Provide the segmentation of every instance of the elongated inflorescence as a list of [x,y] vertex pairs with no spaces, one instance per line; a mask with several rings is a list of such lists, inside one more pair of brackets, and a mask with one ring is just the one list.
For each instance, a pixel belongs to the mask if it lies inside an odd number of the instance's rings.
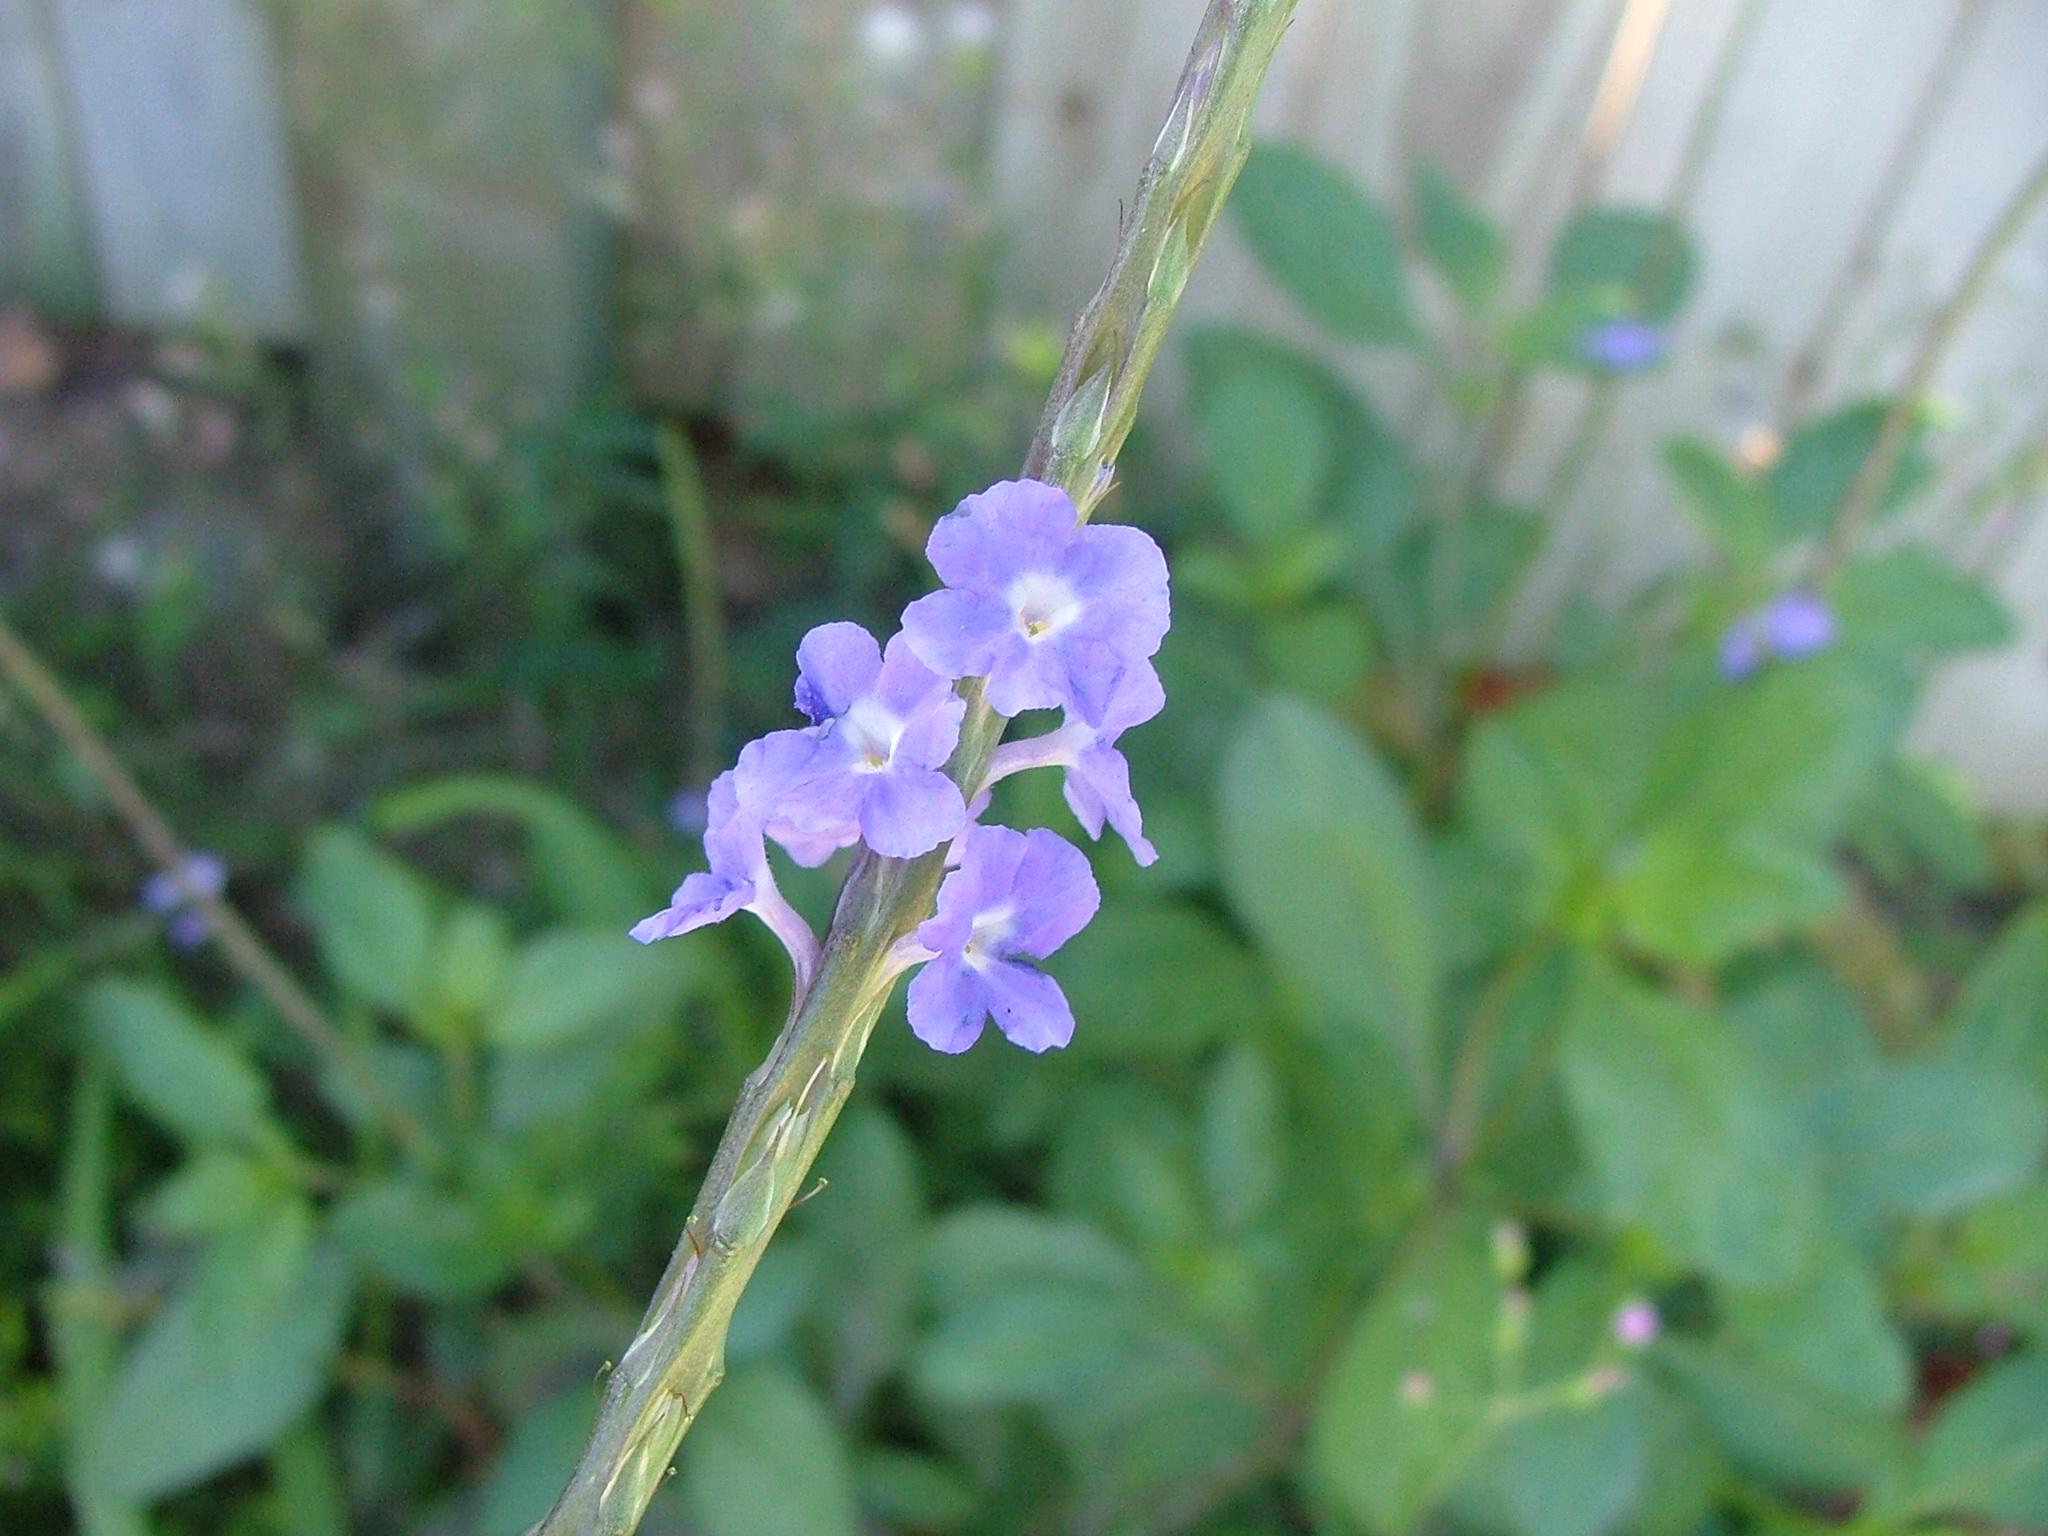
[[[969,497],[933,527],[926,553],[945,586],[911,603],[886,647],[855,623],[830,623],[810,630],[798,648],[795,706],[811,722],[751,742],[707,794],[706,871],[688,876],[665,907],[632,930],[643,943],[680,935],[746,910],[761,918],[789,950],[800,992],[816,969],[818,940],[780,894],[767,855],[770,842],[807,867],[857,843],[886,858],[913,859],[947,846],[949,869],[933,917],[893,950],[890,975],[923,964],[910,992],[910,1023],[921,1040],[946,1053],[967,1049],[992,1017],[1007,1038],[1034,1052],[1067,1044],[1075,1024],[1064,995],[1036,966],[1092,918],[1099,899],[1084,856],[1055,833],[976,825],[995,781],[1032,767],[1061,767],[1069,806],[1091,838],[1113,826],[1142,864],[1154,860],[1117,738],[1161,711],[1165,694],[1152,662],[1170,623],[1166,559],[1150,536],[1135,527],[1085,523],[1067,492],[1038,480],[1014,480]],[[970,796],[947,773],[967,710],[962,684],[1005,719],[1034,710],[1062,710],[1062,725],[1000,749]]]

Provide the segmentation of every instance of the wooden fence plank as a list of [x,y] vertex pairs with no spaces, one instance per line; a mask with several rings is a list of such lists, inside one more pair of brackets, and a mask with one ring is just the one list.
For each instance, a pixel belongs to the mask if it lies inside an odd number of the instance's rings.
[[0,302],[21,298],[52,311],[78,313],[89,310],[96,297],[86,233],[76,196],[78,186],[49,0],[0,0]]

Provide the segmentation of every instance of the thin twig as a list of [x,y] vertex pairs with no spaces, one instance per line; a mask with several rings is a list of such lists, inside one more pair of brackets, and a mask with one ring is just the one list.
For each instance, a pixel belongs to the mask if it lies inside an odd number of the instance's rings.
[[234,907],[220,895],[190,883],[186,875],[189,855],[167,820],[129,774],[111,747],[78,710],[60,680],[0,617],[0,670],[103,791],[110,805],[150,862],[177,885],[182,898],[206,917],[225,961],[265,1000],[303,1042],[377,1112],[394,1137],[422,1161],[435,1162],[439,1154],[428,1131],[365,1064],[350,1041]]

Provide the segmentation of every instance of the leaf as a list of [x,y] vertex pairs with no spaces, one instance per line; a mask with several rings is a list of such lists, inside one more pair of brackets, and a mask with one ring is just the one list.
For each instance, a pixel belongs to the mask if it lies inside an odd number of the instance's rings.
[[2032,1088],[1996,1074],[1938,1060],[1869,1063],[1847,1075],[1822,1097],[1815,1114],[1823,1171],[1834,1205],[1854,1223],[1869,1224],[1894,1215],[1942,1216],[2017,1187],[2038,1168],[2048,1139],[2048,1112]]
[[683,1495],[703,1536],[856,1536],[859,1526],[850,1457],[841,1430],[803,1382],[782,1368],[756,1364],[738,1370],[706,1404],[701,1418],[683,1443],[680,1478]]
[[981,1499],[967,1475],[936,1458],[879,1446],[862,1451],[857,1468],[862,1503],[884,1530],[914,1532],[945,1532],[960,1529],[974,1516]]
[[1349,1329],[1313,1409],[1303,1471],[1314,1487],[1370,1529],[1406,1531],[1433,1507],[1464,1471],[1489,1434],[1494,1364],[1493,1338],[1502,1295],[1483,1233],[1475,1223],[1460,1222],[1439,1233],[1373,1295]]
[[2017,1356],[1993,1366],[1944,1403],[1918,1453],[1911,1503],[1921,1515],[1972,1514],[1996,1524],[2034,1530],[2048,1524],[2048,1359],[2032,1354]]
[[1256,1017],[1264,1007],[1264,983],[1255,960],[1222,924],[1189,905],[1127,901],[1106,905],[1095,921],[1058,954],[1057,975],[1081,1023],[1069,1054],[1088,1059],[1121,1060],[1192,1055]]
[[288,1304],[278,1306],[265,1326],[224,1340],[206,1328],[199,1294],[189,1287],[176,1295],[145,1329],[124,1358],[111,1395],[86,1430],[86,1453],[107,1487],[124,1496],[153,1499],[192,1485],[268,1447],[316,1401],[324,1390],[342,1338],[349,1292],[346,1267],[331,1250],[316,1252]]
[[367,1270],[404,1291],[441,1301],[466,1300],[489,1292],[510,1275],[518,1259],[487,1228],[474,1205],[404,1176],[352,1190],[335,1209],[331,1228],[336,1242]]
[[1720,554],[1737,569],[1746,569],[1762,560],[1770,548],[1771,510],[1762,488],[1732,465],[1718,449],[1698,438],[1677,438],[1666,444],[1662,454],[1663,465],[1683,505]]
[[1696,1009],[1613,976],[1589,970],[1566,1028],[1562,1073],[1566,1094],[1609,1210],[1648,1229],[1680,1256],[1732,1283],[1762,1287],[1791,1281],[1807,1260],[1819,1207],[1810,1153],[1776,1103],[1762,1069],[1729,1031]]
[[687,946],[636,946],[622,932],[561,930],[539,936],[518,953],[506,980],[503,1003],[488,1032],[492,1042],[509,1051],[538,1051],[559,1047],[629,1017],[650,1015],[675,1006],[686,992],[692,967]]
[[1943,1055],[1956,1061],[2027,1082],[2048,1095],[2048,900],[2038,900],[2013,917],[1968,977],[1943,1026]]
[[1844,1403],[1800,1380],[1777,1372],[1755,1358],[1681,1337],[1660,1342],[1655,1357],[1660,1376],[1688,1401],[1733,1458],[1757,1474],[1803,1493],[1860,1489],[1901,1458],[1903,1438],[1895,1422]]
[[1903,887],[1918,879],[1930,879],[1949,892],[1974,892],[1992,883],[1993,863],[1974,788],[1953,766],[1897,757],[1885,765],[1848,821],[1856,853],[1882,882]]
[[1653,954],[1691,965],[1715,966],[1751,946],[1818,923],[1835,913],[1846,897],[1846,888],[1827,860],[1764,838],[1716,838],[1662,825],[1649,832],[1614,885],[1613,898],[1623,929],[1632,941]]
[[1501,232],[1468,200],[1445,174],[1427,165],[1419,170],[1413,183],[1417,238],[1425,255],[1450,289],[1472,311],[1489,307],[1499,293],[1506,269],[1507,243]]
[[1275,960],[1333,1019],[1379,1033],[1401,1053],[1419,1093],[1433,1078],[1438,975],[1429,872],[1414,815],[1390,775],[1359,740],[1329,716],[1288,698],[1269,698],[1251,709],[1222,765],[1219,810],[1224,885],[1236,909]]
[[1959,570],[1930,551],[1912,546],[1849,561],[1839,573],[1831,598],[1844,643],[1904,657],[1938,657],[1997,647],[2010,641],[2016,633],[2012,616],[1990,585]]
[[1371,626],[1360,606],[1327,601],[1269,618],[1257,634],[1261,659],[1275,685],[1315,703],[1336,704],[1355,696],[1371,671],[1373,658]]
[[1767,1291],[1724,1288],[1721,1297],[1734,1346],[1764,1361],[1787,1378],[1803,1382],[1847,1404],[1879,1414],[1893,1414],[1905,1408],[1912,1384],[1913,1363],[1903,1340],[1888,1318],[1879,1285],[1860,1256],[1846,1246],[1828,1245],[1792,1284]]
[[[1848,495],[1870,457],[1892,405],[1888,399],[1874,399],[1853,403],[1802,427],[1792,434],[1764,484],[1781,540],[1817,538],[1836,523]],[[1896,510],[1929,481],[1933,471],[1920,426],[1916,423],[1891,478],[1874,511]]]
[[1239,178],[1227,207],[1257,258],[1279,285],[1312,317],[1347,339],[1368,342],[1405,341],[1413,332],[1400,247],[1392,220],[1377,200],[1329,164],[1295,145],[1256,145]]
[[1640,1489],[1644,1478],[1646,1417],[1639,1393],[1613,1395],[1591,1406],[1569,1404],[1516,1416],[1480,1457],[1458,1492],[1458,1506],[1473,1513],[1472,1528],[1524,1536],[1599,1536],[1623,1520]]
[[141,1209],[142,1224],[156,1232],[186,1238],[210,1235],[252,1219],[276,1197],[278,1183],[261,1165],[238,1153],[216,1150],[201,1151],[154,1189]]
[[108,1054],[124,1092],[166,1129],[193,1147],[248,1145],[274,1133],[267,1084],[257,1068],[219,1033],[199,1023],[180,1002],[158,987],[108,979],[92,985],[80,1003],[87,1028]]
[[1326,510],[1337,451],[1337,422],[1330,382],[1307,360],[1262,338],[1234,331],[1203,330],[1189,340],[1190,380],[1195,420],[1209,475],[1239,535],[1257,545],[1304,526]]
[[821,1287],[811,1309],[829,1339],[830,1384],[835,1402],[856,1402],[899,1365],[911,1346],[926,1219],[917,1155],[900,1124],[882,1108],[856,1105],[841,1118],[817,1165],[825,1186],[796,1213],[792,1225],[817,1244],[817,1260],[829,1282]]
[[433,907],[428,889],[411,871],[351,830],[332,826],[314,835],[299,880],[298,900],[312,926],[324,964],[340,984],[376,1006],[397,1015],[410,1015],[422,999],[433,932]]
[[475,1525],[476,1536],[522,1536],[545,1515],[573,1471],[595,1417],[599,1398],[581,1383],[528,1407],[512,1424],[483,1484]]
[[1211,1072],[1202,1107],[1201,1148],[1206,1190],[1218,1221],[1225,1230],[1239,1230],[1268,1208],[1281,1189],[1285,1154],[1284,1108],[1279,1087],[1261,1054],[1250,1046],[1240,1045],[1226,1054]]
[[564,918],[583,925],[624,927],[645,914],[660,892],[639,854],[574,802],[547,787],[508,777],[471,775],[438,779],[386,795],[376,805],[372,817],[380,831],[393,836],[410,835],[458,820],[476,817],[514,822],[528,834],[532,859]]
[[1649,210],[1599,206],[1577,214],[1562,231],[1551,253],[1550,278],[1553,289],[1606,295],[1609,315],[1653,322],[1668,321],[1677,315],[1690,293],[1695,273],[1695,260],[1688,232],[1665,214]]

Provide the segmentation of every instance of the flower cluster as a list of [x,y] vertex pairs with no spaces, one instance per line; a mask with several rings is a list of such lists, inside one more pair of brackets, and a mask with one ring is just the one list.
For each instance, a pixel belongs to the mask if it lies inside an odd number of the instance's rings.
[[1741,682],[1755,675],[1767,661],[1792,661],[1827,649],[1835,640],[1836,626],[1833,612],[1820,597],[1809,591],[1794,588],[1735,620],[1722,637],[1719,665],[1725,679]]
[[[925,552],[944,586],[912,603],[886,646],[852,622],[819,625],[798,646],[795,706],[809,723],[755,740],[709,788],[703,816],[707,870],[687,877],[666,908],[634,927],[634,938],[652,943],[749,910],[789,948],[801,988],[817,962],[818,940],[778,890],[766,851],[772,842],[805,867],[857,843],[886,858],[915,858],[945,847],[948,867],[933,916],[891,953],[895,967],[924,966],[909,989],[909,1020],[918,1037],[939,1051],[965,1051],[992,1018],[1007,1039],[1034,1052],[1067,1044],[1075,1021],[1060,988],[1035,966],[1091,920],[1100,898],[1085,856],[1053,832],[978,825],[995,782],[1034,766],[1063,769],[1066,801],[1091,839],[1112,827],[1142,865],[1154,860],[1117,738],[1162,710],[1165,694],[1152,662],[1169,625],[1169,573],[1158,545],[1138,528],[1082,524],[1072,500],[1055,486],[1022,479],[968,497],[934,527]],[[967,702],[957,684],[972,678],[1000,716],[1059,709],[1060,726],[999,748],[970,793],[946,771],[958,745]]]
[[1576,350],[1581,361],[1596,371],[1619,375],[1642,373],[1654,368],[1662,362],[1669,348],[1669,333],[1665,328],[1642,320],[1622,318],[1600,321],[1586,327],[1578,336]]
[[206,851],[185,854],[174,868],[150,875],[141,885],[138,896],[141,907],[164,920],[167,935],[173,947],[187,950],[197,948],[211,936],[212,926],[205,905],[224,894],[228,877],[226,865],[218,856]]

